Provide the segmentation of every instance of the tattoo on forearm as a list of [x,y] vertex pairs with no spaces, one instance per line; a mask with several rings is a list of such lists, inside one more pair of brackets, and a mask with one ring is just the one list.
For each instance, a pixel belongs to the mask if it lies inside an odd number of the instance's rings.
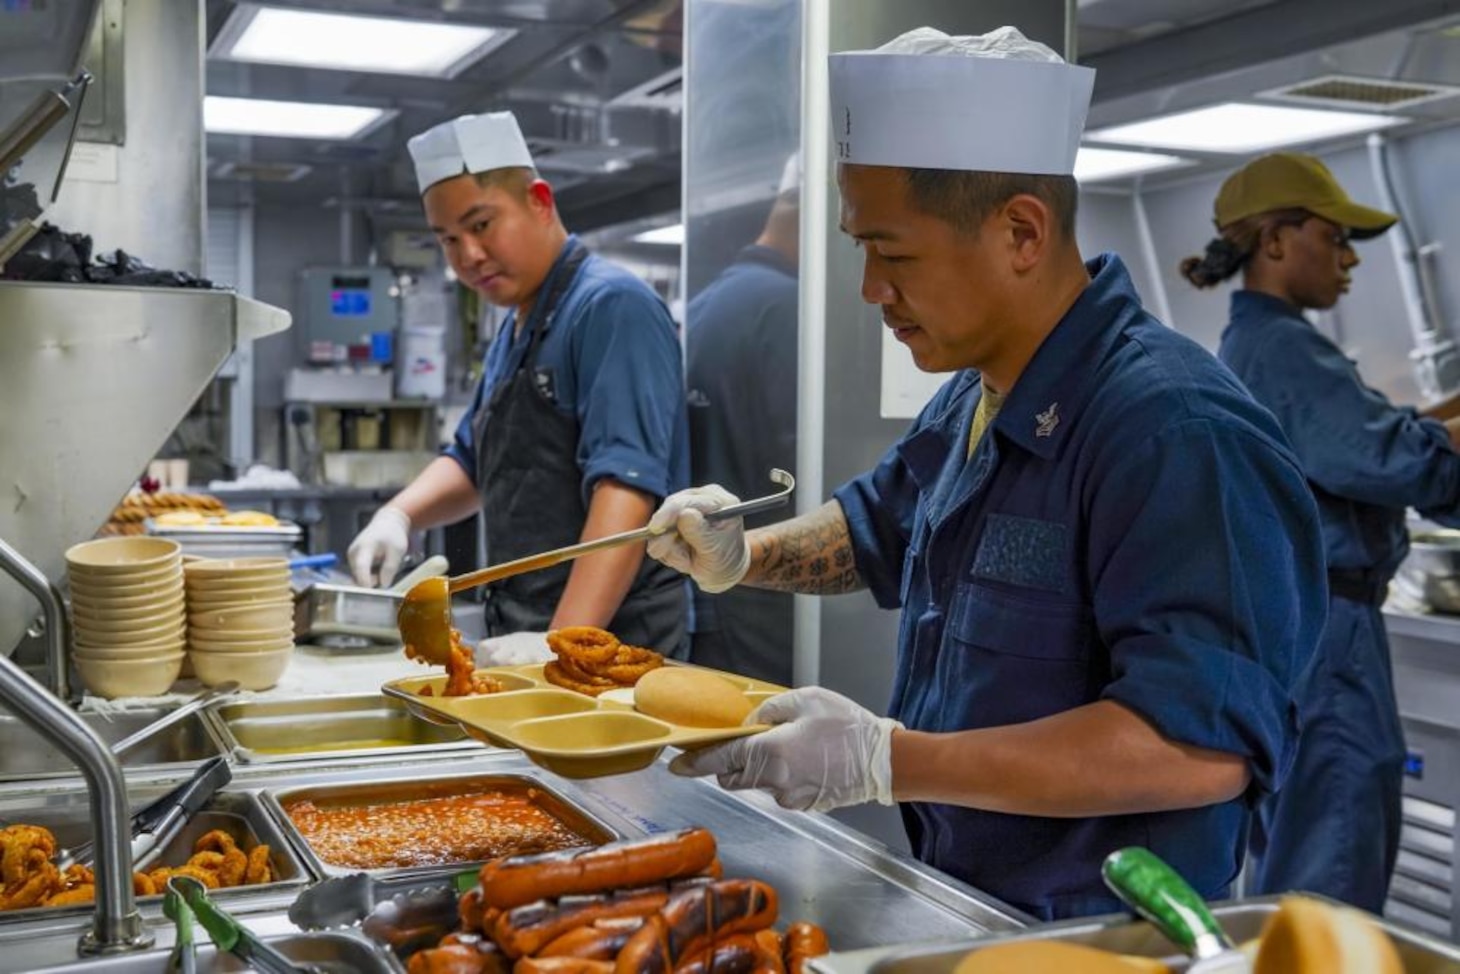
[[829,595],[857,591],[866,587],[856,571],[848,526],[839,504],[833,500],[812,514],[751,533],[749,539],[751,550],[751,571],[744,582],[754,587],[807,594]]

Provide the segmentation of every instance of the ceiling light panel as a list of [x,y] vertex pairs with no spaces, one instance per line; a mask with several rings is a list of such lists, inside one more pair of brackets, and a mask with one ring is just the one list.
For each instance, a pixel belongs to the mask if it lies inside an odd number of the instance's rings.
[[1087,134],[1089,141],[1180,151],[1241,154],[1317,142],[1379,130],[1407,122],[1405,118],[1383,114],[1320,110],[1233,102],[1101,129]]
[[245,6],[237,11],[213,46],[212,55],[232,60],[339,70],[449,78],[507,40],[514,32],[478,26],[278,8]]
[[666,245],[682,245],[684,241],[684,228],[682,224],[677,224],[646,231],[635,235],[632,240],[640,243]]
[[225,97],[209,95],[204,98],[204,128],[208,133],[339,140],[352,139],[375,127],[392,114],[380,108]]
[[1167,154],[1111,149],[1082,146],[1078,151],[1073,174],[1078,182],[1091,183],[1172,169],[1192,164],[1191,160]]

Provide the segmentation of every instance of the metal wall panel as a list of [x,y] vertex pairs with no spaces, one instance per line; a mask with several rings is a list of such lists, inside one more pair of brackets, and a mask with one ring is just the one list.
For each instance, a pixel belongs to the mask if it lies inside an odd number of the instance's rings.
[[47,219],[67,230],[92,234],[98,251],[121,248],[157,267],[201,273],[204,254],[205,193],[202,100],[204,89],[201,0],[129,0],[124,4],[125,143],[120,150],[115,181],[84,181],[69,174]]

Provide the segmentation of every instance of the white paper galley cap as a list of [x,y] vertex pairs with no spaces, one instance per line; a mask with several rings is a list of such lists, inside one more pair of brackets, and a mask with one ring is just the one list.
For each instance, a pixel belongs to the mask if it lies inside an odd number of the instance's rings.
[[479,115],[464,115],[438,125],[408,140],[408,149],[414,164],[419,190],[422,194],[434,183],[466,173],[476,174],[507,167],[532,167],[534,163],[513,113],[499,112]]
[[830,100],[835,159],[839,162],[900,167],[1058,175],[1071,175],[1093,88],[1095,70],[1067,64],[1047,46],[1029,40],[1011,26],[978,36],[951,36],[926,26],[903,35],[873,51],[844,52],[830,55]]

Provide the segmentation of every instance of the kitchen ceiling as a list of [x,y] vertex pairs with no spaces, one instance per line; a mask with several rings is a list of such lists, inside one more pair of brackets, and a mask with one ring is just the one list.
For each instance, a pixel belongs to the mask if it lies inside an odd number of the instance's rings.
[[680,129],[677,93],[681,51],[681,3],[674,0],[268,0],[268,7],[402,18],[505,29],[511,37],[451,77],[428,77],[243,62],[218,57],[233,18],[247,16],[253,5],[223,0],[207,0],[208,95],[375,107],[394,113],[388,121],[351,140],[208,135],[209,197],[213,204],[267,203],[364,209],[381,222],[420,225],[416,189],[405,144],[410,136],[461,113],[510,110],[516,114],[544,176],[554,184],[569,225],[586,230],[649,212],[676,209],[679,201]]
[[[368,106],[392,112],[388,120],[351,141],[208,135],[210,201],[224,205],[254,202],[365,210],[378,224],[420,226],[420,211],[405,142],[412,135],[456,114],[508,109],[516,113],[545,177],[555,185],[567,223],[584,231],[679,209],[682,0],[267,0],[268,7],[413,19],[499,29],[511,35],[452,77],[427,77],[239,62],[209,55],[206,87],[210,95]],[[1460,0],[1136,0],[1079,0],[1079,58],[1100,71],[1090,125],[1108,125],[1192,106],[1245,98],[1335,74],[1455,84],[1460,81],[1460,37],[1454,36]],[[253,4],[206,0],[208,45],[219,50]],[[1421,116],[1442,121],[1460,112],[1460,96],[1420,107]]]

